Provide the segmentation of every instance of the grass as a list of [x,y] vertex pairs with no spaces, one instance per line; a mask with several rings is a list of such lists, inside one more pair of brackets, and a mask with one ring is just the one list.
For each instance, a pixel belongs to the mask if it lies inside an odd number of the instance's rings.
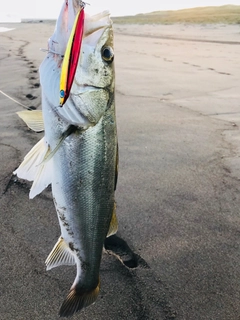
[[202,7],[195,8],[172,11],[158,11],[145,14],[139,14],[134,16],[116,17],[112,17],[113,23],[126,24],[163,24],[186,23],[194,23],[199,24],[206,23],[215,24],[219,23],[230,24],[240,24],[240,5],[226,5],[222,6]]

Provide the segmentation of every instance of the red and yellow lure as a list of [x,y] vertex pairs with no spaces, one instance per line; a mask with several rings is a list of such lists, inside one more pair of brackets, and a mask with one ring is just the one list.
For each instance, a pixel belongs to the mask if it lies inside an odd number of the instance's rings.
[[84,4],[83,6],[76,16],[72,30],[68,41],[67,46],[63,60],[62,65],[60,80],[60,107],[62,107],[68,98],[69,96],[73,81],[77,67],[79,57],[80,53],[83,35],[84,23]]

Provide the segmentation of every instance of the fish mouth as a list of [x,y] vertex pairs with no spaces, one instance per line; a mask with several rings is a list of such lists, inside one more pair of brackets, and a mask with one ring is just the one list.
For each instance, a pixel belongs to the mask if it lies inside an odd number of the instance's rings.
[[82,85],[78,85],[78,92],[76,93],[71,93],[76,96],[80,94],[83,94],[87,92],[100,90],[104,90],[104,88],[102,87],[86,84],[80,84]]

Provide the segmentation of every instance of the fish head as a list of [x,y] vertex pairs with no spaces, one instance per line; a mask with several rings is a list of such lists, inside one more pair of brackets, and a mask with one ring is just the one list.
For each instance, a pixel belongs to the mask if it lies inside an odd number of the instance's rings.
[[84,32],[80,56],[70,95],[71,99],[82,114],[85,117],[92,123],[96,123],[108,106],[108,102],[114,94],[114,64],[113,33],[112,21],[111,21],[109,12],[106,11],[99,14],[92,16],[85,15]]
[[109,105],[109,101],[113,101],[114,97],[115,77],[114,73],[113,28],[109,12],[107,11],[91,16],[85,12],[84,27],[80,53],[75,74],[71,88],[69,97],[62,107],[59,107],[59,85],[63,59],[76,16],[81,9],[82,2],[75,0],[64,1],[64,3],[56,24],[55,31],[48,41],[49,47],[49,51],[46,57],[43,61],[40,67],[40,79],[42,90],[42,102],[43,112],[47,121],[48,108],[52,108],[65,123],[85,128],[92,124],[97,123]]
[[76,83],[80,85],[86,85],[98,87],[105,88],[111,85],[113,81],[114,75],[114,64],[113,33],[112,23],[109,12],[106,11],[102,13],[95,16],[86,16],[84,27],[84,33],[80,58],[75,79]]

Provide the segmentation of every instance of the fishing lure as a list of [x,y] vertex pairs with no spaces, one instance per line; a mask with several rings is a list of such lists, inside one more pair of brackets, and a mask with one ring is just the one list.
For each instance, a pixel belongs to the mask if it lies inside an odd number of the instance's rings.
[[77,67],[79,57],[80,53],[83,35],[84,21],[85,14],[84,10],[85,6],[85,3],[81,2],[81,9],[76,16],[72,30],[68,41],[67,46],[63,60],[60,79],[60,107],[62,107],[68,98],[69,96],[73,81]]

